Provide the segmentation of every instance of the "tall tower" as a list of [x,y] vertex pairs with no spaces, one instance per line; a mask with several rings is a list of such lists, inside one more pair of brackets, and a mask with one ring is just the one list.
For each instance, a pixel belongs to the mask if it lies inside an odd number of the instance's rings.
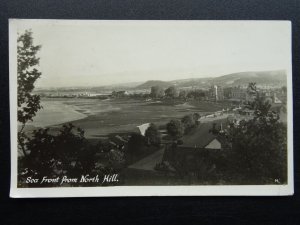
[[218,86],[216,85],[214,85],[214,90],[215,100],[218,101],[219,100],[218,95]]

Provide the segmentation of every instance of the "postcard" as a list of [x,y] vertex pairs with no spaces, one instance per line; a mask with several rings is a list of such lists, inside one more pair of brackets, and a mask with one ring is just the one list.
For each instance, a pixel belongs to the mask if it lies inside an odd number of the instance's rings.
[[293,176],[293,135],[291,25],[290,21],[196,21],[82,20],[9,19],[10,114],[11,122],[11,187],[10,196],[16,198],[57,197],[148,196],[269,196],[292,195],[294,191]]

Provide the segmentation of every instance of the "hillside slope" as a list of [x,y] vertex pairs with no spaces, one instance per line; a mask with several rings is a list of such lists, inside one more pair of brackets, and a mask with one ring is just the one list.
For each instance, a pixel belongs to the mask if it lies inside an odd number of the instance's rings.
[[170,82],[163,81],[157,80],[151,80],[147,81],[144,83],[135,87],[137,89],[149,89],[153,86],[158,86],[164,88],[171,86],[173,84]]
[[187,87],[191,87],[206,88],[212,85],[219,85],[224,87],[231,86],[235,86],[242,85],[240,86],[248,85],[249,82],[254,82],[260,85],[269,85],[282,86],[286,85],[287,79],[286,72],[282,70],[276,71],[262,71],[246,72],[234,73],[212,78],[213,77],[203,78],[195,78],[178,80],[168,81],[170,82],[155,80],[151,80],[144,83],[136,87],[136,89],[149,89],[153,86],[159,86],[165,88],[174,85],[180,88]]

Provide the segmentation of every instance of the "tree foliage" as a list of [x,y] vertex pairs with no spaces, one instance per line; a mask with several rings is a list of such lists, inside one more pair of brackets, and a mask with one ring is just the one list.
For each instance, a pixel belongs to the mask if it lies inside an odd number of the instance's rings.
[[172,120],[166,125],[167,133],[174,139],[172,140],[177,140],[183,136],[184,132],[184,126],[182,124],[180,120]]
[[187,93],[187,98],[198,99],[202,99],[206,97],[204,96],[206,96],[204,91],[202,90],[193,90]]
[[280,122],[278,113],[271,110],[271,105],[258,93],[255,84],[249,85],[252,95],[256,96],[254,100],[246,104],[246,108],[253,110],[254,112],[253,118],[248,120],[243,120],[238,123],[232,123],[224,133],[231,146],[231,154],[228,158],[232,167],[233,171],[237,171],[244,176],[244,179],[248,181],[254,180],[258,180],[263,183],[269,183],[278,180],[283,183],[285,183],[287,178],[287,129],[286,125]]
[[170,98],[174,98],[178,97],[178,92],[176,87],[175,86],[171,86],[165,90],[165,95]]
[[247,94],[251,96],[256,96],[258,93],[257,86],[256,88],[256,83],[252,82],[251,81],[248,85],[247,90]]
[[95,167],[96,159],[95,155],[96,151],[95,146],[91,146],[84,136],[84,132],[82,129],[74,127],[71,123],[65,126],[64,124],[57,135],[50,134],[48,128],[44,129],[40,129],[33,131],[32,137],[26,143],[26,148],[30,150],[27,156],[19,159],[19,180],[21,181],[27,177],[41,177],[45,176],[50,177],[55,177],[59,175],[65,175],[71,177],[77,177],[83,174],[92,174]]
[[199,121],[197,120],[201,117],[200,116],[198,113],[194,113],[189,115],[184,116],[181,120],[181,122],[184,128],[184,133],[186,134],[190,132],[191,130],[192,129],[198,125],[199,125]]
[[34,88],[35,82],[41,75],[37,67],[39,64],[39,58],[36,56],[41,47],[40,45],[34,46],[33,41],[32,32],[27,30],[23,34],[18,37],[17,56],[18,90],[18,121],[24,124],[35,116],[36,112],[41,108],[40,103],[40,99],[38,95],[31,94]]
[[150,125],[145,132],[145,138],[148,145],[150,145],[159,146],[161,142],[161,135],[159,131],[159,130],[155,124],[151,123]]
[[164,92],[163,88],[162,88],[158,86],[153,86],[152,85],[151,90],[150,96],[153,98],[160,98],[164,96]]
[[184,116],[181,120],[182,125],[183,123],[184,129],[184,133],[188,133],[190,129],[194,127],[195,126],[195,122],[192,115],[188,115]]
[[144,144],[145,140],[144,136],[141,135],[136,133],[133,133],[130,138],[128,142],[128,149],[127,153],[133,155],[137,155],[139,154],[139,150],[141,149]]
[[22,150],[24,155],[26,155],[25,143],[27,138],[23,130],[27,122],[31,120],[36,114],[39,109],[41,109],[40,100],[40,96],[32,93],[34,86],[35,81],[41,76],[41,72],[38,70],[39,60],[37,54],[41,47],[40,45],[34,45],[33,42],[32,31],[26,30],[24,34],[20,35],[17,40],[18,43],[17,48],[17,67],[18,97],[17,101],[18,109],[18,122],[20,122],[22,126],[18,133],[18,140],[19,146]]
[[179,98],[182,99],[186,99],[187,95],[188,94],[186,90],[180,90],[179,93]]

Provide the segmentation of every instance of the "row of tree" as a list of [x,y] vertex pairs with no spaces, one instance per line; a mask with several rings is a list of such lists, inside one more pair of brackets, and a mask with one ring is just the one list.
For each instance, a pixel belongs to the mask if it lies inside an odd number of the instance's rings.
[[200,117],[201,116],[197,113],[193,113],[195,114],[184,116],[181,120],[175,119],[171,120],[170,122],[166,124],[166,129],[168,134],[174,141],[180,139],[184,134],[188,134],[191,130],[192,129],[199,125],[199,121],[198,120]]
[[171,86],[165,89],[159,86],[152,86],[151,88],[150,97],[158,99],[161,98],[165,97],[168,98],[177,98],[184,99],[189,98],[198,99],[205,98],[206,94],[205,91],[201,90],[178,90],[175,86]]
[[[198,118],[199,120],[200,116],[198,113],[188,115],[184,116],[181,120],[177,119],[170,120],[166,125],[166,130],[168,135],[171,139],[175,141],[181,138],[184,134],[188,134],[191,130],[192,129],[199,125]],[[145,132],[146,143],[149,145],[153,145],[158,146],[161,142],[161,134],[158,127],[154,124],[152,122]]]

